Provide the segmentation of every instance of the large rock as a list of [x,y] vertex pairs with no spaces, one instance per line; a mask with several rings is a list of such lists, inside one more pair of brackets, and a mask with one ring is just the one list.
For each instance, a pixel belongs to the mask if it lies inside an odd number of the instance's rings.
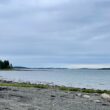
[[109,101],[110,101],[110,95],[105,93],[103,93],[102,95],[101,93],[101,98],[105,99]]
[[83,98],[85,98],[89,99],[91,97],[88,95],[83,95]]

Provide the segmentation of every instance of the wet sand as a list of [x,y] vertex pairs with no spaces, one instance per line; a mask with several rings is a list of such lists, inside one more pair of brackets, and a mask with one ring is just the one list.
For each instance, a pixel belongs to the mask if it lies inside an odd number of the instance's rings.
[[26,88],[8,87],[0,87],[0,110],[110,110],[110,102],[101,98],[101,95],[96,93],[92,93],[88,94],[89,93],[71,92],[67,92],[59,90],[51,89],[44,89],[30,88]]

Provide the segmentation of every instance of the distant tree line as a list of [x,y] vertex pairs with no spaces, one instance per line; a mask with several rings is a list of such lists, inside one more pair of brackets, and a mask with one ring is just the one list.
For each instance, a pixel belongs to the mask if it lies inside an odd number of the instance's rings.
[[0,60],[0,69],[11,69],[12,68],[12,64],[9,64],[11,63],[7,60],[3,60],[5,61]]

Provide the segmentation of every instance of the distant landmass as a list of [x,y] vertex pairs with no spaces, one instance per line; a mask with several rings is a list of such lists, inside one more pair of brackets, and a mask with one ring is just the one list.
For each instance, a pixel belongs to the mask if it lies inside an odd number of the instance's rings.
[[70,68],[56,67],[38,67],[34,68],[21,66],[12,66],[12,64],[7,60],[2,61],[4,60],[0,60],[0,70],[8,69],[17,70],[33,70],[42,69],[40,70],[47,69],[70,69],[77,70],[75,69],[80,70],[110,70],[110,68]]
[[[26,67],[20,66],[16,66],[14,67],[13,68],[13,69],[18,70],[30,70],[43,69],[41,70],[46,69],[71,69],[76,70],[75,68],[63,68],[49,67],[40,67],[36,68],[38,67],[34,68]],[[105,70],[110,70],[110,68],[77,68],[77,70]]]
[[20,66],[15,66],[12,68],[23,69],[31,69],[31,68]]
[[110,68],[80,68],[78,69],[85,70],[110,70]]
[[110,68],[99,68],[101,69],[97,69],[100,70],[110,70]]
[[12,68],[17,69],[69,69],[67,68],[60,68],[48,67],[40,67],[36,68],[38,67],[34,68],[27,67],[19,66],[15,66]]

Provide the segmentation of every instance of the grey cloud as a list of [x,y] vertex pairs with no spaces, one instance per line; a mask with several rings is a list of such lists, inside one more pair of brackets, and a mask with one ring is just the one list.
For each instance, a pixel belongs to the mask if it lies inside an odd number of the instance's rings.
[[109,58],[110,53],[109,51],[110,43],[109,45],[110,40],[109,33],[110,28],[109,17],[110,19],[109,12],[110,10],[109,5],[109,1],[97,0],[90,1],[86,0],[63,0],[59,1],[43,0],[38,1],[34,0],[30,1],[31,0],[25,0],[21,1],[17,0],[12,0],[7,4],[3,4],[5,5],[0,6],[1,11],[0,12],[0,53],[1,57],[10,58],[15,65],[20,64],[20,60],[23,65],[30,63],[28,62],[33,62],[31,66],[34,65],[38,66],[38,64],[42,65],[49,64],[54,65],[78,63],[109,63]]

